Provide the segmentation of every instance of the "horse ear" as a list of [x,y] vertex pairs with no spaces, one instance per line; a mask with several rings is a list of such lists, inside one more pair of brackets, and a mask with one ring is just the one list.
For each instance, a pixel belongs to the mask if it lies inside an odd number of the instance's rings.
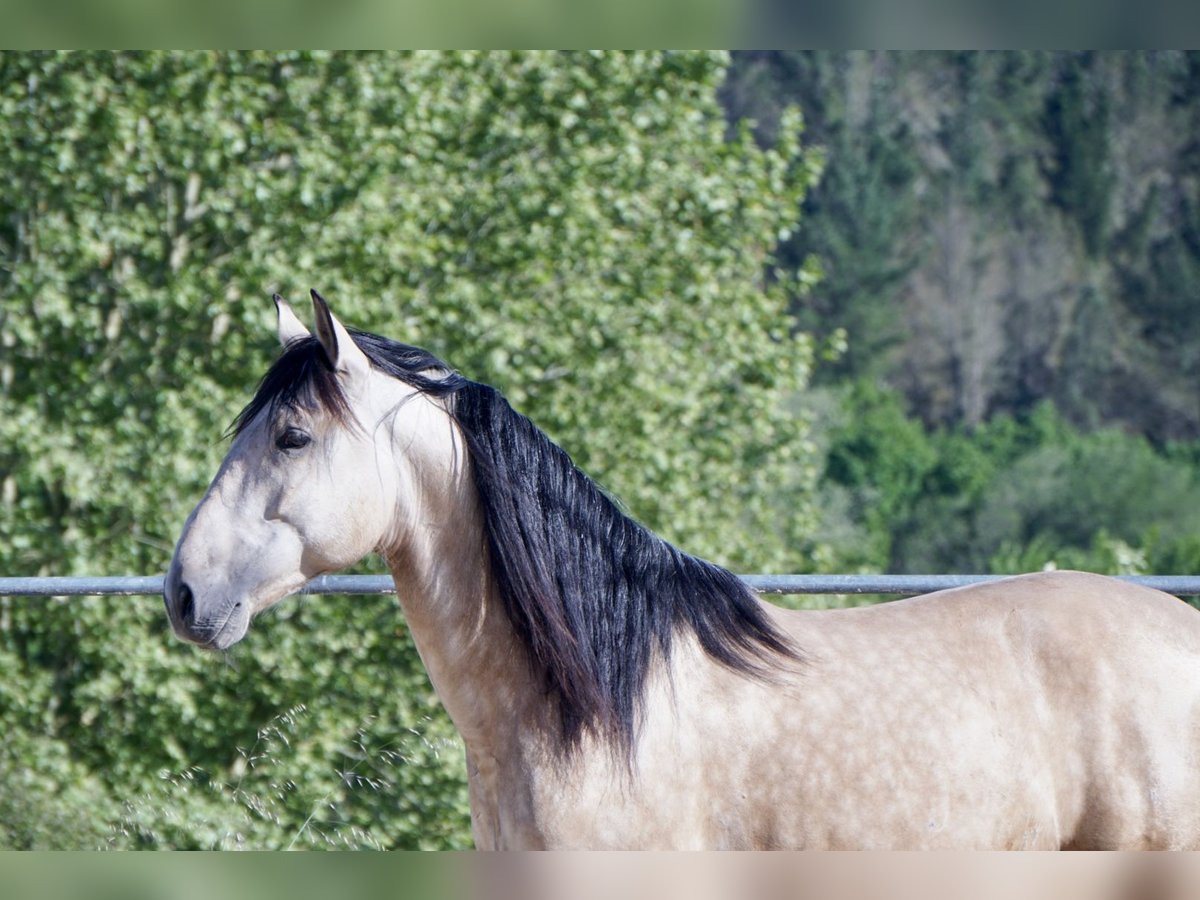
[[310,290],[314,311],[317,337],[325,354],[328,364],[338,373],[353,377],[366,376],[370,365],[368,359],[355,343],[349,333],[331,312],[326,302],[316,290]]
[[279,294],[275,293],[272,298],[275,304],[277,312],[277,330],[280,343],[286,348],[291,342],[310,336],[310,332],[299,319],[290,306]]

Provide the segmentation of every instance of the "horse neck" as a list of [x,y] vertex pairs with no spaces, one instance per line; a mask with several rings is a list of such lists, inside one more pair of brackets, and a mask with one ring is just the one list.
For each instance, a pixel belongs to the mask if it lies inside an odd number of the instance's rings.
[[470,751],[483,756],[503,754],[520,736],[520,730],[535,732],[534,719],[544,714],[524,649],[520,647],[491,576],[483,519],[476,488],[466,465],[460,461],[450,479],[438,479],[439,488],[422,499],[418,524],[406,538],[383,553],[397,589],[399,601],[418,651],[440,699]]

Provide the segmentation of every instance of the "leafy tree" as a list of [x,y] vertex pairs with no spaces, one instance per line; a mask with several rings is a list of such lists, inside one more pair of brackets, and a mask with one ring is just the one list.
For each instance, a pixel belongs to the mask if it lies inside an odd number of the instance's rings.
[[[770,275],[772,247],[793,224],[818,160],[798,147],[793,118],[775,147],[760,150],[744,128],[729,136],[715,95],[727,62],[722,54],[7,53],[0,57],[0,168],[0,565],[5,573],[161,572],[177,532],[225,449],[220,436],[274,353],[269,294],[321,289],[349,323],[432,348],[471,377],[495,383],[647,523],[690,550],[745,569],[805,567],[817,465],[806,422],[788,406],[809,375],[812,344],[790,326],[786,274]],[[5,772],[37,773],[44,790],[25,794],[21,828],[0,835],[12,845],[50,846],[48,830],[69,808],[123,846],[326,845],[461,846],[467,839],[461,757],[391,602],[379,599],[289,601],[223,663],[172,641],[157,603],[122,600],[0,601],[0,722],[10,746]],[[2,777],[0,808],[14,810],[10,777]],[[60,779],[81,785],[49,805]]]
[[[848,516],[863,527],[859,534],[834,549],[843,557],[841,565],[877,571],[891,567],[893,535],[906,527],[902,524],[926,489],[939,460],[934,445],[920,422],[907,416],[900,396],[869,381],[857,381],[839,398],[837,420],[828,431],[824,482],[844,488],[849,494]],[[845,558],[848,544],[855,558]]]
[[1023,572],[1051,565],[1116,574],[1191,572],[1198,561],[1196,536],[1200,534],[1200,480],[1194,460],[1200,453],[1195,442],[1157,449],[1143,438],[1110,428],[1084,433],[1067,422],[1049,403],[1022,417],[998,416],[978,428],[927,429],[905,415],[898,394],[858,384],[846,397],[840,421],[825,437],[828,455],[824,482],[849,492],[843,536],[832,541],[831,554],[844,565],[912,572]]

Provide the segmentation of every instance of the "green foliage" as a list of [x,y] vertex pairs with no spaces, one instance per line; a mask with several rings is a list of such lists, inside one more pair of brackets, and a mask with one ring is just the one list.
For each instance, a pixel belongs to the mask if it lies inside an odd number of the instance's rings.
[[1018,459],[981,494],[975,518],[974,544],[980,557],[1004,545],[1025,545],[1041,540],[1051,547],[1086,549],[1099,532],[1133,546],[1140,544],[1151,528],[1194,533],[1200,529],[1200,490],[1194,470],[1162,458],[1143,439],[1114,431],[1103,431],[1077,436],[1064,444],[1042,446]]
[[1200,534],[1200,475],[1195,464],[1196,444],[1178,445],[1163,452],[1143,439],[1111,428],[1081,433],[1046,403],[1025,417],[1000,416],[975,429],[928,430],[906,415],[897,393],[859,384],[845,394],[843,420],[828,432],[825,482],[846,492],[851,501],[843,512],[850,522],[831,540],[833,557],[843,566],[913,572],[1023,572],[1050,565],[1115,574],[1191,572],[1200,560],[1196,536]]
[[846,558],[844,549],[840,567],[878,569],[891,558],[892,527],[905,517],[924,492],[938,458],[921,424],[907,416],[897,395],[865,380],[852,383],[838,398],[839,419],[828,431],[825,482],[844,490],[849,508],[843,513],[862,527],[851,539],[838,542],[850,552],[850,558]]
[[[799,276],[772,269],[771,250],[790,231],[819,159],[798,147],[799,118],[789,113],[777,145],[761,150],[744,127],[728,136],[716,93],[727,61],[722,54],[7,53],[0,57],[0,259],[0,572],[91,574],[163,571],[179,528],[225,451],[220,436],[275,352],[268,295],[320,288],[347,322],[435,350],[471,377],[496,384],[644,521],[689,550],[744,569],[798,570],[810,564],[818,456],[791,401],[807,382],[813,352],[786,315]],[[224,662],[173,642],[158,604],[144,600],[4,601],[0,608],[1,720],[9,741],[6,771],[33,773],[19,799],[2,779],[6,845],[229,847],[306,845],[461,846],[468,842],[461,757],[392,604],[382,600],[289,601]]]

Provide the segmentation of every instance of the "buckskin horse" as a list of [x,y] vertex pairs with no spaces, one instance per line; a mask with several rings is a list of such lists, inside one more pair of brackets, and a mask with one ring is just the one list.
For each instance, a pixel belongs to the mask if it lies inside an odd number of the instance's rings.
[[468,380],[423,350],[344,327],[314,290],[315,335],[276,297],[282,353],[234,424],[232,445],[210,488],[186,522],[165,582],[165,605],[177,636],[206,648],[225,649],[244,637],[252,617],[319,576],[379,551],[393,574],[401,606],[434,687],[465,743],[474,840],[479,848],[1184,848],[1200,846],[1200,613],[1169,595],[1088,573],[1040,573],[856,609],[795,612],[765,604],[728,571],[676,549],[629,518],[537,428],[491,387]]

